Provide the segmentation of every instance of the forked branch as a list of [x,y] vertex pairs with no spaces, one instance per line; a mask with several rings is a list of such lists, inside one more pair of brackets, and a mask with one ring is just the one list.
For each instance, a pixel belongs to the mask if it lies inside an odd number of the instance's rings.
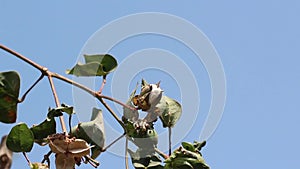
[[[53,82],[53,78],[59,79],[60,80],[77,87],[85,91],[93,96],[99,100],[124,129],[124,125],[122,121],[110,107],[103,99],[106,99],[114,102],[121,105],[122,106],[132,110],[136,110],[135,109],[111,97],[102,95],[99,91],[97,92],[85,86],[65,77],[59,74],[49,71],[48,68],[42,66],[38,64],[24,56],[17,52],[5,46],[0,44],[0,49],[2,49],[7,52],[13,55],[27,63],[40,71],[41,71],[42,75],[26,93],[24,99],[29,92],[42,78],[42,76],[48,76],[48,77],[55,100],[57,106],[60,106],[56,91]],[[60,118],[62,129],[65,133],[67,131],[65,123],[62,117],[60,117]],[[105,82],[105,78],[104,77],[102,86],[104,86]],[[101,86],[100,91],[102,91],[102,87]],[[23,96],[21,99],[22,100]]]

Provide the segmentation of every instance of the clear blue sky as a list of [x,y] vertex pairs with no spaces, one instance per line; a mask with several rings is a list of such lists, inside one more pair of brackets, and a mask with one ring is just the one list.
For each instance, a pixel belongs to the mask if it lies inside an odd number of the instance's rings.
[[[161,1],[111,1],[103,2],[55,1],[51,2],[0,0],[0,43],[12,48],[53,71],[63,74],[66,69],[72,67],[76,62],[82,48],[90,36],[100,28],[114,20],[127,15],[144,12],[159,12],[168,13],[183,18],[196,26],[208,37],[218,52],[223,65],[227,84],[227,97],[224,113],[218,128],[208,139],[208,143],[203,152],[204,157],[212,169],[293,168],[299,168],[300,137],[299,132],[300,109],[299,105],[300,87],[300,50],[300,25],[299,21],[300,11],[300,2],[295,0],[240,1],[236,0],[218,1],[191,1],[187,2]],[[185,141],[197,140],[209,107],[211,97],[210,93],[208,76],[203,65],[193,64],[193,60],[182,55],[194,55],[190,50],[181,44],[164,37],[152,35],[145,35],[122,41],[110,51],[120,61],[137,51],[149,48],[160,48],[171,52],[177,55],[186,62],[197,78],[201,99],[199,114],[194,127],[184,138]],[[50,92],[48,83],[45,79],[30,94],[25,102],[19,106],[18,122],[25,121],[30,125],[38,123],[43,119],[49,106],[54,106],[54,102]],[[15,70],[20,72],[22,79],[21,94],[25,91],[34,79],[38,78],[39,72],[4,52],[0,51],[1,58],[0,71]],[[178,87],[172,83],[172,78],[163,74],[156,77],[149,71],[135,77],[130,88],[135,84],[137,80],[144,76],[152,82],[161,80],[166,93],[175,98],[179,98]],[[100,168],[124,168],[124,159],[110,153],[104,153],[98,159],[101,163]],[[60,100],[71,105],[73,101],[71,87],[55,80],[59,93]],[[32,161],[40,161],[47,148],[40,149],[37,144],[29,156]],[[13,169],[24,168],[25,160],[21,155],[15,155]],[[6,134],[13,125],[0,124],[0,135]],[[123,131],[116,123],[112,122],[111,126],[115,126],[116,130]],[[108,122],[113,119],[108,115],[104,115]],[[87,164],[78,168],[91,168]],[[183,116],[188,116],[190,112],[183,112]],[[109,90],[105,90],[106,94],[110,94]],[[200,66],[200,72],[195,72]],[[181,135],[186,133],[173,133]]]

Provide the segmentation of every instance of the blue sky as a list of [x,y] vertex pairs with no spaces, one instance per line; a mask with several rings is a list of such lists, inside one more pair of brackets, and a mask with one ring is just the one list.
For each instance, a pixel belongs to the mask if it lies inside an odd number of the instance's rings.
[[[222,119],[216,131],[208,139],[208,143],[203,152],[205,159],[212,169],[289,168],[299,168],[298,155],[300,138],[298,134],[300,114],[300,109],[298,101],[300,95],[299,58],[300,36],[299,29],[300,2],[293,0],[240,1],[232,0],[218,2],[210,1],[198,1],[180,2],[158,1],[129,2],[117,1],[104,2],[90,1],[85,3],[77,1],[56,1],[48,2],[28,1],[24,2],[0,0],[0,43],[12,48],[53,71],[63,74],[66,69],[72,67],[76,62],[82,48],[90,36],[100,28],[114,20],[127,15],[145,12],[159,12],[171,14],[187,20],[201,30],[210,40],[218,52],[223,65],[227,84],[227,98]],[[174,53],[186,62],[197,78],[201,99],[198,118],[194,127],[187,133],[177,133],[178,135],[187,134],[184,138],[185,141],[197,140],[207,113],[211,99],[209,77],[202,64],[196,64],[186,55],[194,55],[190,50],[174,40],[159,36],[144,35],[125,40],[112,49],[111,53],[120,61],[137,51],[148,48],[160,48]],[[25,121],[30,125],[38,123],[43,119],[49,106],[55,106],[47,81],[43,80],[30,94],[25,102],[19,106],[18,122]],[[19,71],[22,79],[21,91],[25,91],[32,82],[39,76],[39,72],[8,54],[1,51],[0,71],[15,70]],[[133,87],[140,77],[144,77],[152,82],[161,81],[167,94],[180,100],[179,87],[173,84],[174,80],[169,76],[160,72],[153,72],[149,71],[136,76],[129,88]],[[124,168],[124,159],[110,153],[104,153],[98,159],[101,163],[100,168],[109,168],[111,164],[115,168]],[[55,81],[61,102],[69,104],[73,102],[71,86]],[[41,149],[36,145],[29,157],[33,161],[40,161],[42,154],[46,153],[46,148]],[[24,168],[25,160],[22,156],[15,154],[13,168]],[[0,124],[0,135],[6,134],[13,125]],[[108,115],[103,115],[119,131],[123,131]],[[89,168],[90,166],[83,165],[79,168]],[[182,113],[188,116],[189,112]],[[111,75],[107,80],[112,80]],[[111,94],[106,90],[106,94]]]

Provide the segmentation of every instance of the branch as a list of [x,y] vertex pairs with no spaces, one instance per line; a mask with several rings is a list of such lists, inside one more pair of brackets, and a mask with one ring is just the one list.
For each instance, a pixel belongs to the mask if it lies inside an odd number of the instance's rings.
[[154,148],[155,152],[156,152],[162,157],[165,159],[169,158],[169,156],[164,153],[157,148]]
[[19,103],[22,103],[25,99],[27,95],[38,83],[39,82],[42,80],[45,75],[43,74],[41,74],[41,75],[35,82],[24,94],[21,98],[21,99],[18,100]]
[[[51,74],[50,75],[49,73],[48,78],[51,88],[55,101],[56,105],[57,108],[58,106],[59,108],[60,104],[57,94],[53,81]],[[59,116],[61,126],[64,133],[67,134],[67,131],[63,116]]]
[[51,76],[65,82],[81,89],[93,96],[99,99],[100,98],[106,99],[112,101],[116,103],[133,111],[136,110],[136,109],[123,103],[122,102],[108,96],[106,96],[94,91],[87,87],[74,81],[63,76],[59,74],[55,73],[52,73],[51,71]]
[[126,135],[126,133],[125,133],[120,136],[107,146],[100,151],[104,152],[114,144]]
[[52,153],[52,151],[50,151],[46,154],[45,154],[43,159],[41,163],[44,163],[46,160],[49,167],[50,165],[50,161],[49,157]]
[[126,136],[125,149],[125,168],[128,169],[129,169],[129,165],[128,156],[128,139]]
[[41,66],[38,64],[32,61],[26,57],[9,48],[5,46],[0,44],[0,48],[9,53],[15,56],[29,64],[39,70],[43,72],[45,71],[45,67]]
[[[24,61],[32,66],[37,69],[41,71],[43,75],[48,76],[52,91],[55,98],[56,105],[59,105],[59,103],[55,89],[53,83],[52,77],[53,77],[65,82],[77,87],[85,91],[91,95],[97,98],[106,108],[124,129],[125,129],[123,122],[120,119],[114,112],[106,103],[103,99],[106,99],[114,102],[118,104],[123,105],[122,106],[134,111],[136,109],[134,108],[129,106],[115,99],[108,96],[105,96],[99,93],[94,91],[87,87],[74,81],[63,76],[59,74],[49,71],[48,68],[42,66],[32,61],[26,57],[5,46],[0,44],[0,48],[9,53]],[[64,132],[66,131],[65,122],[63,121],[63,117],[60,117],[62,128]]]

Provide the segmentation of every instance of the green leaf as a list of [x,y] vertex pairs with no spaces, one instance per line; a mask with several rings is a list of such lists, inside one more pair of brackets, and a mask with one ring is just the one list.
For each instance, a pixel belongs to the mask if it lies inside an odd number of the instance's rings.
[[133,150],[128,149],[128,151],[131,157],[133,166],[137,169],[162,169],[161,161],[159,155],[153,152],[143,149],[139,148],[136,152],[131,151]]
[[43,121],[43,122],[38,125],[31,127],[30,129],[32,132],[34,136],[35,141],[36,140],[40,140],[39,141],[48,137],[48,135],[55,134],[56,132],[56,123],[54,118],[50,119],[47,119]]
[[117,62],[115,58],[112,55],[106,54],[102,55],[84,55],[85,61],[87,63],[83,64],[79,63],[74,66],[71,70],[67,70],[66,72],[67,74],[71,74],[77,76],[102,76],[106,75],[115,70],[117,66]]
[[54,108],[54,109],[49,108],[48,111],[47,118],[49,119],[53,119],[51,118],[62,116],[63,114],[61,110],[58,110]]
[[206,141],[199,142],[195,141],[194,140],[194,144],[193,144],[195,148],[196,151],[200,151],[206,144]]
[[48,113],[47,115],[48,119],[52,119],[54,117],[58,117],[63,115],[62,111],[63,112],[64,112],[70,115],[75,114],[74,110],[72,106],[64,105],[66,104],[62,104],[60,105],[62,106],[51,109],[51,108],[48,109]]
[[182,109],[180,104],[176,101],[166,96],[162,96],[162,98],[158,106],[159,106],[158,108],[160,112],[161,113],[160,118],[162,122],[164,127],[173,127],[179,119],[182,113]]
[[17,113],[17,106],[19,94],[20,86],[20,78],[18,73],[14,71],[10,71],[6,72],[1,72],[0,75],[0,122],[7,123],[13,123],[16,121]]
[[195,152],[195,148],[193,144],[187,142],[183,142],[181,143],[184,148],[190,151]]
[[61,105],[62,106],[55,109],[59,109],[64,112],[70,115],[75,114],[73,107],[65,104],[61,104]]
[[25,123],[20,123],[12,128],[7,138],[7,147],[14,152],[30,152],[33,146],[34,140],[34,136],[32,132]]
[[96,146],[92,148],[92,156],[90,156],[94,159],[100,154],[102,149],[104,146],[105,139],[104,124],[103,119],[102,110],[95,108],[93,108],[92,116],[91,121],[87,122],[83,122],[79,124],[72,128],[71,133],[71,135],[75,136],[77,138],[83,139],[90,144],[94,146]]
[[198,142],[190,143],[186,142],[182,142],[182,146],[174,151],[169,158],[164,161],[166,163],[165,168],[166,169],[185,169],[183,168],[190,169],[195,169],[193,168],[202,169],[209,169],[209,166],[206,164],[204,159],[199,151],[200,147],[202,147],[205,145],[205,141],[200,143]]

